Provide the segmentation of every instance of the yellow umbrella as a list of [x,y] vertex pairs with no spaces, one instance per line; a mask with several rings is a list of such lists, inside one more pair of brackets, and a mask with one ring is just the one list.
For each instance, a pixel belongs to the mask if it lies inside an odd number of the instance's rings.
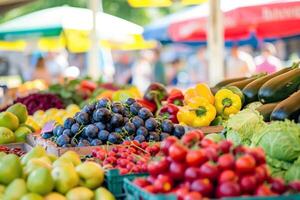
[[[133,7],[167,7],[171,6],[174,1],[172,0],[128,0],[128,3]],[[198,4],[209,1],[207,0],[182,0],[178,2],[182,3],[184,5],[189,5]]]

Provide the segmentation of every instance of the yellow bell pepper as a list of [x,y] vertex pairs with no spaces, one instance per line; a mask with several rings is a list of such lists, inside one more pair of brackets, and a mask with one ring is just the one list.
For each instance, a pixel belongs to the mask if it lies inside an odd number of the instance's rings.
[[203,83],[202,83],[195,85],[195,88],[191,88],[187,89],[184,95],[185,97],[185,103],[188,104],[192,98],[193,99],[195,97],[202,97],[206,99],[209,103],[214,104],[214,97],[210,89],[207,84]]
[[206,99],[198,96],[198,97],[191,98],[189,103],[185,106],[181,108],[177,115],[177,119],[178,119],[180,123],[183,123],[189,126],[196,127],[209,126],[210,124],[214,119],[216,115],[216,110],[214,106]]
[[242,106],[242,102],[240,96],[234,93],[230,90],[226,89],[222,89],[218,91],[215,96],[215,104],[218,114],[222,115],[224,117],[229,117],[229,115],[234,114],[235,114],[241,110]]

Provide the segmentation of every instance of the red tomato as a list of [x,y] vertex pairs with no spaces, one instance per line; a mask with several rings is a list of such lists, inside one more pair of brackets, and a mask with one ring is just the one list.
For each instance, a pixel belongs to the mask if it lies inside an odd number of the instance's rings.
[[164,154],[164,155],[168,156],[169,152],[169,149],[172,145],[173,144],[179,140],[174,136],[170,136],[168,137],[164,140],[162,141],[160,146],[161,150]]
[[213,180],[217,179],[219,172],[218,174],[218,169],[216,165],[214,165],[210,162],[207,162],[205,163],[200,167],[199,171],[201,178],[207,178],[212,181],[215,181]]
[[232,146],[232,142],[227,140],[222,140],[224,141],[220,141],[219,145],[219,149],[220,149],[222,153],[229,153],[230,149]]
[[244,155],[240,157],[236,160],[235,165],[236,171],[241,174],[250,173],[254,172],[256,163],[255,164],[255,160],[252,156],[248,155]]
[[205,153],[205,154],[208,158],[208,159],[213,161],[216,162],[218,158],[218,152],[216,148],[212,147],[208,147],[204,149]]
[[240,188],[238,184],[233,182],[226,182],[221,184],[217,187],[216,191],[216,195],[218,198],[227,197],[232,197],[239,196],[240,194]]
[[150,184],[149,180],[148,182],[147,179],[143,178],[137,178],[135,179],[134,179],[133,183],[140,187],[144,187]]
[[238,179],[238,177],[234,171],[230,170],[226,170],[222,172],[219,177],[218,182],[219,183],[228,182],[232,181],[230,182],[236,182]]
[[190,167],[186,169],[185,172],[184,177],[185,175],[185,180],[189,181],[193,181],[199,178],[199,169],[196,167]]
[[176,189],[175,188],[175,193],[179,200],[183,200],[185,196],[189,193],[189,189],[185,187],[181,187]]
[[182,143],[186,146],[190,147],[194,145],[200,141],[204,136],[204,133],[200,130],[193,130],[191,131],[190,131],[183,135],[183,137],[181,139]]
[[172,180],[169,176],[160,174],[154,182],[154,184],[153,184],[156,191],[159,192],[165,193],[171,191],[173,185],[173,181]]
[[208,159],[205,154],[204,150],[200,149],[196,149],[198,150],[192,150],[188,151],[186,158],[186,161],[189,166],[199,166],[208,160]]
[[257,165],[265,164],[266,163],[266,159],[265,154],[262,148],[252,148],[254,149],[249,149],[248,152],[251,156],[253,156],[255,160]]
[[184,175],[186,167],[185,163],[172,162],[170,165],[169,169],[170,175],[174,180],[182,180],[184,179]]
[[232,154],[226,153],[228,154],[224,154],[219,157],[217,163],[220,169],[224,170],[228,169],[232,169],[234,168],[235,160],[234,156]]
[[272,196],[277,194],[273,192],[272,192],[270,188],[266,185],[263,184],[261,185],[256,189],[255,194],[257,196]]
[[243,177],[242,177],[240,181],[240,186],[242,191],[246,193],[253,193],[255,190],[257,186],[257,184],[256,177],[253,175],[247,175]]
[[286,190],[287,189],[283,179],[278,178],[274,178],[270,181],[271,185],[271,190],[279,194],[281,194],[285,192]]
[[294,181],[290,182],[288,186],[289,188],[290,189],[297,192],[300,192],[300,181]]
[[194,191],[198,192],[202,194],[202,196],[207,197],[211,197],[213,190],[213,186],[209,179],[200,179],[193,181],[193,182],[191,186],[191,190]]
[[182,145],[178,143],[175,143],[171,145],[171,148],[170,146],[168,153],[169,151],[169,156],[170,156],[172,160],[179,162],[184,161],[186,158],[187,151],[186,147],[185,147]]
[[261,165],[255,168],[255,175],[257,182],[257,183],[261,183],[268,179],[268,177],[267,170],[265,165]]

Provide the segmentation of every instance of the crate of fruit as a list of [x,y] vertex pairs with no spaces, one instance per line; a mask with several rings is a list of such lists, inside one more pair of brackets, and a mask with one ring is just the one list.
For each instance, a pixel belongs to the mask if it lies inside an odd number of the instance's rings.
[[[129,179],[125,179],[124,181],[124,185],[123,186],[126,193],[126,196],[127,200],[136,200],[140,199],[147,200],[176,200],[178,199],[176,195],[168,194],[154,194],[146,191],[136,185],[130,180]],[[287,195],[276,196],[260,197],[237,197],[223,198],[221,199],[234,200],[295,200],[300,199],[300,194],[291,194]],[[192,199],[195,200],[197,199]]]
[[159,153],[160,147],[158,143],[139,143],[136,141],[126,141],[121,145],[109,145],[100,147],[92,151],[92,155],[88,157],[103,166],[106,170],[105,177],[105,181],[108,189],[119,199],[124,199],[125,195],[125,191],[123,189],[123,183],[125,178],[132,180],[139,177],[144,177],[148,175],[147,170],[147,165],[149,161]]
[[9,144],[4,144],[0,145],[0,152],[8,153],[12,153],[18,155],[18,156],[22,156],[24,154],[28,152],[32,149],[32,147],[26,143],[13,143]]
[[122,175],[118,169],[110,169],[112,170],[108,170],[105,174],[105,182],[106,186],[111,193],[118,199],[125,199],[126,195],[123,187],[125,179],[132,180],[138,177],[144,177],[149,175],[146,173],[138,173],[124,174]]

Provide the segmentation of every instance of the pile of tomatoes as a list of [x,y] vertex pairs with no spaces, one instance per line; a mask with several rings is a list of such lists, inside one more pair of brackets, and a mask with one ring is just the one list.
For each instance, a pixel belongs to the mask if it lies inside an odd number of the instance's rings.
[[204,134],[200,131],[196,130],[185,134],[180,142],[177,138],[171,136],[165,139],[161,144],[161,150],[163,155],[160,159],[150,162],[148,165],[149,178],[138,178],[134,180],[134,183],[145,190],[152,193],[172,193],[178,196],[179,200],[199,200],[204,197],[211,198],[216,198],[242,196],[264,196],[279,195],[284,193],[291,188],[299,191],[299,182],[294,182],[287,186],[282,179],[272,178],[269,174],[266,167],[266,159],[263,150],[258,148],[249,148],[241,146],[234,147],[231,142],[225,140],[217,143],[205,138],[203,140]]

